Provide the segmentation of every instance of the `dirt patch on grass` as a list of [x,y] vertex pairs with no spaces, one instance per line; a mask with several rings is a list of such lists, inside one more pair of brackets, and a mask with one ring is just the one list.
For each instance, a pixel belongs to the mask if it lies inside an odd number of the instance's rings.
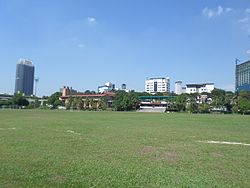
[[157,147],[149,146],[144,146],[146,147],[142,148],[141,153],[143,155],[152,154],[157,152],[158,151]]
[[56,174],[52,175],[48,178],[48,180],[49,182],[59,184],[63,184],[67,179],[68,178],[64,175]]
[[211,155],[212,157],[219,158],[224,157],[224,154],[223,154],[219,152],[212,152]]
[[146,146],[142,148],[140,152],[141,155],[150,157],[152,160],[159,161],[163,161],[170,164],[177,164],[180,160],[180,158],[177,152],[175,151],[166,151],[166,148],[160,147],[150,146]]
[[155,158],[158,160],[164,161],[171,164],[176,164],[178,163],[180,159],[179,158],[179,154],[178,156],[177,152],[173,151],[169,151],[161,153],[158,157]]

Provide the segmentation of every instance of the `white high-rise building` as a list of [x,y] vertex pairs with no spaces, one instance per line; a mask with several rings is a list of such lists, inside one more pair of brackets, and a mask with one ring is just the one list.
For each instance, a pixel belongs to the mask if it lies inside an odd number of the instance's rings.
[[179,95],[183,93],[182,86],[182,81],[176,81],[175,84],[175,94]]
[[145,92],[149,93],[154,94],[158,92],[162,93],[167,92],[171,93],[170,92],[170,78],[168,77],[166,78],[150,78],[145,81]]

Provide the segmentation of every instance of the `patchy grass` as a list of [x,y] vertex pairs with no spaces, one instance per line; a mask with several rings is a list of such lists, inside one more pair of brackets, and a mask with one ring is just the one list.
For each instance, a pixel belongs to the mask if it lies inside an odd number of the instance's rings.
[[19,110],[0,110],[0,187],[248,187],[250,183],[250,146],[214,144],[198,142],[212,140],[230,142],[238,142],[250,144],[250,116],[228,115],[171,114],[157,114],[106,112],[81,112],[59,111]]

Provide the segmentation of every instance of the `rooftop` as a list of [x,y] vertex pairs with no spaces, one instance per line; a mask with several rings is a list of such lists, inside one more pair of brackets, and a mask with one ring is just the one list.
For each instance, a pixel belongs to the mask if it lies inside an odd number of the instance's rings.
[[168,77],[156,77],[154,78],[149,78],[146,80],[150,80],[161,79],[171,79]]
[[207,85],[214,85],[214,83],[201,83],[199,84],[186,84],[187,87],[205,87]]
[[27,59],[20,59],[18,63],[19,64],[23,64],[31,66],[33,66],[32,61]]
[[98,97],[96,98],[100,97],[111,96],[115,96],[115,93],[113,92],[105,92],[107,93],[99,94],[84,94],[78,93],[74,95],[61,96],[60,98],[62,99],[66,99],[72,97],[72,98],[77,97],[86,97],[86,98],[88,97],[93,98]]
[[236,64],[236,66],[240,66],[248,64],[250,65],[250,60],[247,61],[240,64]]

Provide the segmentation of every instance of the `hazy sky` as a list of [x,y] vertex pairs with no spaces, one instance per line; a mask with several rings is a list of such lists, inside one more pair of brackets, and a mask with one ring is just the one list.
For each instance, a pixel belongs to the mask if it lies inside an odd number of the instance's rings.
[[243,62],[250,58],[246,52],[250,47],[250,0],[227,0],[223,1],[207,0],[191,0],[187,1],[181,0],[0,0],[0,42],[1,66],[0,93],[13,93],[15,82],[15,72],[16,64],[21,57],[32,59],[35,66],[35,75],[41,79],[38,85],[38,95],[50,95],[64,85],[69,86],[81,91],[89,90],[97,90],[97,86],[109,81],[120,87],[122,83],[126,83],[128,88],[138,91],[144,91],[144,82],[147,77],[171,77],[171,90],[174,90],[174,81],[181,80],[186,83],[214,82],[216,87],[228,90],[234,89],[235,57],[239,58]]

